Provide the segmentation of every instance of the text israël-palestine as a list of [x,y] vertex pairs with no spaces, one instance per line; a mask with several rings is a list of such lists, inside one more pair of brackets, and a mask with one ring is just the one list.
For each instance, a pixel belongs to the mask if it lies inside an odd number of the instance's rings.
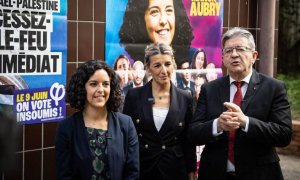
[[59,1],[57,0],[0,0],[0,5],[3,7],[7,7],[14,8],[12,7],[19,8],[23,8],[37,10],[47,10],[58,11],[59,7]]

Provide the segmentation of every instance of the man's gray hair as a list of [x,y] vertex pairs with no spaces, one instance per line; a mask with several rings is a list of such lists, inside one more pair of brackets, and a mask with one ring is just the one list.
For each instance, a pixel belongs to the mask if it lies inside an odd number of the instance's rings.
[[235,27],[231,29],[230,29],[223,35],[222,40],[222,48],[224,48],[225,42],[233,37],[239,36],[244,37],[245,37],[248,41],[249,48],[251,48],[251,50],[255,50],[255,44],[253,36],[248,30],[247,30],[239,27]]

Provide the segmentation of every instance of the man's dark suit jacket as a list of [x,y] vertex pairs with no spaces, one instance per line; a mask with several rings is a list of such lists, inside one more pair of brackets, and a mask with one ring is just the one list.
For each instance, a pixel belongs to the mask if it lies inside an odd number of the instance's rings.
[[[89,146],[87,136],[87,131],[84,124],[82,112],[77,112],[59,124],[56,137],[56,154],[57,176],[59,180],[78,180],[86,180],[91,179],[92,171],[92,164],[93,158]],[[109,141],[107,145],[109,169],[112,180],[131,179],[138,179],[139,175],[139,159],[138,140],[135,128],[130,117],[120,113],[114,112],[110,112],[109,115],[107,140]]]
[[[196,96],[195,91],[195,83],[191,81],[190,80],[190,85],[189,89],[191,90],[193,98],[194,97]],[[182,81],[176,86],[181,89],[185,89],[185,87],[183,83],[183,81]]]
[[123,112],[132,117],[139,137],[140,149],[140,161],[141,179],[152,179],[166,179],[183,180],[187,179],[187,172],[194,172],[196,164],[196,156],[195,151],[196,147],[191,144],[187,139],[186,134],[187,127],[192,117],[192,99],[191,95],[183,90],[176,88],[172,83],[171,87],[169,112],[159,132],[154,125],[152,106],[155,101],[152,94],[152,81],[141,87],[130,89],[129,90],[126,96]]
[[[276,152],[275,147],[287,146],[290,142],[292,133],[290,108],[285,87],[283,83],[277,80],[258,73],[254,69],[245,95],[242,102],[241,108],[244,114],[249,117],[249,128],[247,133],[238,128],[235,138],[235,168],[238,179],[245,180],[264,180],[268,179],[272,180],[283,179],[279,163],[279,158]],[[224,132],[220,135],[215,137],[212,134],[212,130],[213,120],[219,117],[220,114],[227,110],[222,103],[230,101],[230,86],[229,75],[203,85],[201,91],[193,121],[189,128],[189,134],[191,141],[199,145],[205,144],[204,150],[201,156],[199,172],[199,179],[204,180],[221,180],[226,178],[227,159],[228,149],[228,132]]]
[[123,88],[122,91],[122,92],[125,97],[129,89],[133,88],[133,82],[130,83]]

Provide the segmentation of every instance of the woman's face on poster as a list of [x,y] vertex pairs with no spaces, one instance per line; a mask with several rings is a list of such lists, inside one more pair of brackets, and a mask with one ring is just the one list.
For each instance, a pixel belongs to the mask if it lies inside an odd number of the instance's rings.
[[153,43],[160,42],[169,45],[171,44],[174,36],[175,28],[175,14],[174,9],[173,0],[149,0],[148,8],[146,10],[144,18],[145,20],[146,28],[148,35],[150,39]]
[[204,55],[204,53],[203,52],[199,52],[196,57],[195,65],[196,69],[201,69],[205,68],[203,67],[204,63],[204,58],[205,60]]

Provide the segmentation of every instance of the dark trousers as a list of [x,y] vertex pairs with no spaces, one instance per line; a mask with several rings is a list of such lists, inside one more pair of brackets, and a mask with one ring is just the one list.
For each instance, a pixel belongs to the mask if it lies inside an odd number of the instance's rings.
[[226,175],[226,180],[237,180],[236,174],[233,172],[227,172]]

